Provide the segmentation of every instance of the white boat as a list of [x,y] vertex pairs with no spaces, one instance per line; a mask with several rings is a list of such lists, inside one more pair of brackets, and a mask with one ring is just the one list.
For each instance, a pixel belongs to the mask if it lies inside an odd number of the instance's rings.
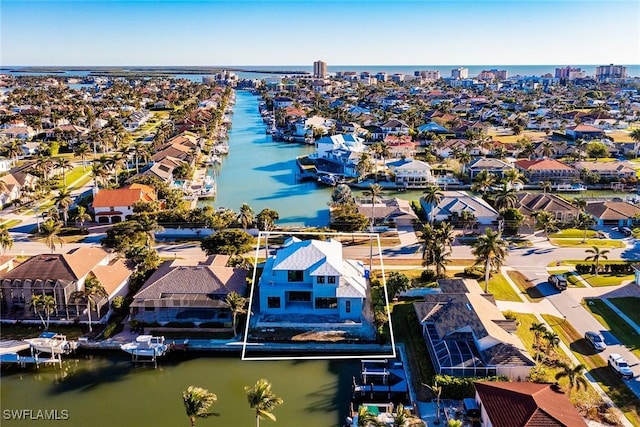
[[66,336],[52,332],[43,332],[38,338],[25,339],[24,341],[29,343],[33,349],[41,353],[60,354],[68,354],[76,350],[78,345],[77,341],[68,341]]
[[141,335],[136,338],[135,341],[121,345],[121,349],[130,354],[135,356],[154,357],[162,356],[167,352],[169,347],[165,344],[165,340],[164,336]]

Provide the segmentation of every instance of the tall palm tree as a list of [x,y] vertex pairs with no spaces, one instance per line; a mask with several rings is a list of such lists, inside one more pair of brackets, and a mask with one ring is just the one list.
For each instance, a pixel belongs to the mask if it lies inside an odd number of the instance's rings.
[[49,295],[39,294],[32,294],[31,299],[31,304],[34,311],[40,318],[43,324],[45,331],[49,329],[50,317],[56,310],[56,302],[53,296]]
[[487,193],[491,187],[495,184],[497,179],[495,174],[489,172],[485,169],[483,169],[474,177],[473,182],[471,189],[474,191],[480,191],[483,195]]
[[528,330],[534,333],[534,341],[533,345],[535,352],[536,350],[535,356],[535,360],[537,364],[540,352],[540,338],[545,335],[548,331],[545,325],[542,323],[533,322]]
[[56,243],[59,243],[61,247],[64,243],[63,239],[58,235],[61,231],[61,224],[57,221],[52,218],[50,218],[43,222],[40,227],[40,234],[44,236],[46,245],[50,248],[52,253],[55,253]]
[[9,231],[5,225],[0,225],[0,245],[1,253],[4,254],[7,250],[12,248],[14,242],[12,237],[9,232]]
[[431,185],[424,191],[422,199],[430,206],[430,217],[429,219],[432,224],[435,218],[435,212],[436,208],[441,201],[444,195],[440,188],[436,185]]
[[476,264],[484,264],[485,272],[485,287],[484,292],[488,294],[488,285],[493,267],[497,269],[502,266],[505,260],[507,253],[506,251],[507,245],[506,241],[501,237],[501,233],[495,232],[491,229],[487,228],[484,235],[480,235],[477,240],[473,244],[472,254],[476,257]]
[[585,261],[593,260],[595,264],[595,275],[598,276],[599,267],[599,263],[600,259],[608,260],[608,254],[610,251],[605,249],[601,250],[598,246],[592,246],[592,248],[584,251],[590,256],[585,257]]
[[567,377],[569,381],[569,386],[568,397],[570,398],[572,390],[575,388],[579,390],[582,388],[586,388],[587,382],[583,375],[583,371],[585,370],[585,366],[579,363],[576,367],[572,367],[567,364],[563,363],[559,366],[562,370],[558,372],[555,376],[556,379]]
[[239,213],[237,218],[239,222],[242,226],[245,231],[246,231],[248,227],[252,225],[254,221],[254,213],[251,207],[247,203],[243,203],[240,209],[240,213]]
[[634,143],[634,154],[635,158],[637,158],[640,147],[640,128],[635,128],[630,132],[630,136]]
[[25,153],[22,149],[22,142],[18,139],[12,139],[5,147],[5,154],[13,160],[12,162],[14,166],[17,164],[17,158]]
[[63,187],[55,198],[55,202],[59,210],[63,211],[64,224],[66,225],[68,222],[68,212],[69,208],[73,203],[73,199],[71,198],[71,194],[69,190],[65,187]]
[[85,279],[84,290],[76,291],[72,293],[70,299],[76,303],[86,299],[89,331],[92,332],[92,322],[91,311],[94,306],[97,312],[96,298],[99,298],[98,302],[109,294],[95,276],[90,275]]
[[581,159],[585,157],[585,150],[588,145],[587,141],[581,138],[577,138],[575,142],[575,146],[578,150],[578,158]]
[[67,183],[66,182],[66,172],[68,169],[72,169],[72,165],[68,158],[59,158],[55,163],[55,167],[59,169],[62,169],[63,181],[63,187],[66,187]]
[[595,221],[592,216],[586,213],[581,211],[578,216],[574,218],[573,223],[574,226],[579,229],[583,229],[583,236],[582,243],[586,242],[587,233],[588,229],[594,225]]
[[154,243],[155,243],[155,233],[159,232],[165,229],[157,223],[156,217],[145,212],[137,215],[134,217],[136,224],[137,230],[145,234],[146,241],[148,250],[151,251]]
[[217,396],[214,394],[203,388],[193,386],[189,386],[187,390],[183,392],[182,397],[185,408],[186,414],[189,418],[191,427],[195,426],[195,422],[198,417],[206,417],[210,415],[208,411],[211,405],[217,401]]
[[552,187],[550,181],[542,181],[538,183],[540,187],[543,191],[543,194],[546,194],[546,192],[551,192]]
[[135,142],[131,147],[131,151],[134,156],[136,172],[137,175],[139,172],[139,161],[141,160],[145,162],[145,164],[148,163],[151,158],[151,155],[149,151],[148,145],[139,142]]
[[517,184],[524,184],[524,175],[516,169],[512,168],[507,170],[503,175],[503,182],[505,182],[512,188]]
[[557,223],[554,216],[552,212],[541,210],[535,211],[530,215],[536,220],[537,227],[543,230],[548,241],[549,239],[549,232],[553,231],[557,229]]
[[273,421],[276,421],[276,417],[272,413],[275,408],[284,402],[282,398],[276,396],[271,390],[271,384],[265,379],[259,379],[253,387],[245,386],[244,389],[247,395],[248,402],[251,408],[255,410],[256,418],[256,427],[259,427],[261,418],[265,417]]
[[86,210],[87,209],[83,206],[78,206],[77,211],[77,212],[74,218],[76,222],[80,224],[80,229],[84,229],[84,225],[85,221],[91,221],[92,217],[91,216]]
[[83,167],[83,171],[86,171],[86,159],[87,155],[91,152],[91,149],[88,144],[83,142],[83,143],[77,145],[74,149],[74,154],[81,157]]
[[436,231],[434,227],[429,223],[423,225],[422,230],[421,237],[422,257],[423,261],[423,265],[428,268],[431,263],[433,259],[433,248],[436,241]]
[[371,217],[370,230],[372,233],[374,229],[375,219],[375,206],[376,202],[379,198],[379,196],[383,195],[383,188],[378,184],[370,184],[370,190],[364,192],[363,194],[368,197],[371,196]]
[[544,338],[547,342],[547,349],[550,353],[554,353],[556,348],[558,347],[560,343],[560,339],[558,334],[553,331],[546,331],[544,334]]
[[237,320],[240,315],[247,313],[247,309],[246,306],[248,302],[248,299],[233,291],[226,295],[225,302],[229,307],[232,314],[232,321],[234,336],[238,336],[237,329]]
[[553,144],[549,141],[544,141],[541,145],[541,153],[543,157],[545,157],[549,158],[553,156],[554,152],[553,148]]
[[515,207],[517,201],[517,197],[516,192],[513,188],[508,186],[506,181],[499,190],[493,195],[494,203],[496,210],[501,211],[501,210]]

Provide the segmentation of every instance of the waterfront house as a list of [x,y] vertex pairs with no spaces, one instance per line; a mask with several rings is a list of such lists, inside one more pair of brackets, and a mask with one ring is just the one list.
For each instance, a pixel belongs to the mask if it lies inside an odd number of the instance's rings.
[[469,279],[439,279],[438,284],[441,292],[425,295],[424,301],[414,303],[414,308],[436,373],[462,377],[489,376],[503,375],[514,381],[525,381],[534,364],[517,335],[515,321],[506,319],[496,305],[492,295],[483,293],[477,281]]
[[110,301],[117,296],[123,296],[127,294],[129,278],[132,272],[123,261],[99,247],[82,246],[65,254],[44,254],[31,257],[8,272],[0,273],[0,306],[3,319],[39,319],[30,304],[32,294],[53,295],[56,305],[52,319],[71,319],[83,316],[87,308],[86,302],[74,301],[72,296],[75,291],[85,291],[85,281],[89,275],[94,275],[108,294],[104,297],[92,297],[95,303],[92,307],[92,319],[99,319],[107,313]]
[[409,158],[387,163],[387,166],[392,172],[395,177],[395,181],[396,185],[409,189],[418,188],[425,188],[435,182],[435,179],[431,173],[432,167],[426,162]]
[[381,200],[376,200],[373,205],[371,199],[359,198],[355,201],[359,213],[369,218],[374,215],[374,223],[387,222],[391,222],[397,226],[410,226],[419,219],[413,210],[408,200],[397,198]]
[[288,107],[293,106],[294,102],[292,98],[288,97],[280,96],[273,98],[273,104],[275,109],[285,108]]
[[629,227],[633,226],[635,219],[640,218],[640,207],[630,203],[621,201],[596,201],[587,203],[585,210],[596,222],[596,226],[610,226]]
[[[463,211],[468,211],[474,213],[477,223],[485,225],[489,225],[498,220],[499,213],[485,201],[478,197],[471,196],[465,192],[461,191],[443,191],[443,197],[436,207],[426,202],[423,197],[419,200],[427,218],[434,218],[435,221],[456,221],[461,215]],[[435,210],[432,217],[432,210]]]
[[556,384],[525,382],[474,382],[476,392],[475,400],[480,411],[480,418],[482,427],[505,427],[576,426],[586,426],[585,422],[562,390]]
[[213,255],[203,261],[195,262],[191,260],[167,260],[152,275],[134,297],[130,307],[131,318],[145,322],[190,322],[227,324],[231,322],[231,314],[225,299],[229,293],[234,292],[240,295],[245,295],[247,270],[226,266],[229,255]]
[[367,286],[363,264],[357,260],[343,259],[342,252],[342,244],[336,240],[321,241],[317,240],[302,240],[291,236],[275,254],[267,258],[259,283],[259,313],[265,315],[274,314],[278,315],[297,314],[317,315],[320,321],[330,315],[344,321],[362,322]]
[[514,165],[523,173],[530,183],[535,183],[548,180],[553,181],[559,181],[579,178],[579,171],[573,167],[554,159],[543,158],[534,160],[522,159],[514,161]]
[[136,202],[141,201],[149,202],[157,200],[157,196],[154,189],[150,186],[139,184],[133,184],[119,189],[101,189],[94,197],[92,208],[97,222],[102,223],[116,223],[130,219],[133,214],[133,206]]
[[500,179],[504,178],[504,174],[509,170],[513,170],[515,166],[499,159],[482,157],[471,162],[465,169],[466,172],[472,180],[479,173],[484,170],[494,175]]
[[631,178],[636,176],[636,171],[631,163],[626,161],[602,162],[580,161],[582,162],[576,162],[573,166],[579,171],[586,170],[586,171],[598,173],[603,180],[617,180]]
[[580,209],[563,198],[553,194],[543,193],[532,194],[530,193],[517,193],[517,203],[516,207],[524,216],[528,223],[533,224],[534,222],[532,216],[534,212],[541,211],[546,211],[551,213],[556,221],[562,223],[569,223],[578,216]]
[[323,158],[327,152],[337,149],[348,151],[361,153],[367,150],[367,147],[364,143],[364,139],[352,134],[335,134],[337,135],[326,136],[315,141],[315,152],[310,156],[313,158]]

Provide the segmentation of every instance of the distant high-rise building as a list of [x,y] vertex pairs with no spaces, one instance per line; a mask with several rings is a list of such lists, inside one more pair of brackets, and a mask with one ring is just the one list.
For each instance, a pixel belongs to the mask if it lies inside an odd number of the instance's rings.
[[555,78],[572,80],[585,77],[585,72],[580,69],[582,68],[573,68],[569,66],[562,68],[555,68]]
[[440,72],[436,70],[424,70],[420,71],[416,71],[414,72],[414,76],[419,77],[424,80],[429,81],[435,81],[440,79],[441,77]]
[[464,79],[468,78],[469,72],[468,68],[458,67],[460,68],[452,69],[451,72],[451,77],[455,79]]
[[497,80],[502,81],[507,79],[507,70],[490,69],[492,70],[484,70],[479,73],[477,78],[480,80],[489,81]]
[[626,66],[618,66],[611,64],[607,66],[600,66],[596,67],[596,80],[615,79],[620,79],[628,77],[627,76]]
[[327,71],[327,66],[326,62],[319,60],[314,62],[313,67],[314,72],[313,70],[314,77],[319,78],[326,78],[328,74]]

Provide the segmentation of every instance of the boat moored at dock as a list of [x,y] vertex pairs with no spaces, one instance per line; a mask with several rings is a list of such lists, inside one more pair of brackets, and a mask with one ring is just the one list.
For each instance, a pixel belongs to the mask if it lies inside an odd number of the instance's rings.
[[169,348],[169,347],[165,342],[164,336],[141,335],[136,338],[135,341],[121,345],[121,349],[133,356],[149,357],[153,358],[165,355]]
[[66,336],[53,332],[43,332],[38,338],[25,339],[24,341],[30,344],[33,349],[40,353],[61,354],[69,354],[73,352],[78,348],[78,341],[69,341]]

